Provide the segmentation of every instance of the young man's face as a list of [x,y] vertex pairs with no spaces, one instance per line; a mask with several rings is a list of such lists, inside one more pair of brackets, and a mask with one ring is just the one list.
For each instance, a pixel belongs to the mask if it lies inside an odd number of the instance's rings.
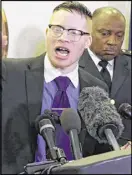
[[[54,32],[51,27],[47,29],[47,41],[46,39],[47,53],[49,58],[51,62],[55,67],[63,69],[71,66],[75,67],[85,48],[88,47],[91,43],[91,36],[87,35],[85,35],[81,36],[79,32],[71,30],[69,35],[68,32],[68,31],[62,29],[62,28],[67,29],[73,29],[80,30],[84,32],[88,33],[88,22],[84,16],[82,16],[76,12],[69,12],[64,10],[60,10],[54,13],[53,14],[50,23],[52,25],[56,25],[61,26],[58,28],[54,27]],[[60,31],[61,33],[63,30],[63,32],[60,36]],[[90,25],[89,29],[91,27]]]

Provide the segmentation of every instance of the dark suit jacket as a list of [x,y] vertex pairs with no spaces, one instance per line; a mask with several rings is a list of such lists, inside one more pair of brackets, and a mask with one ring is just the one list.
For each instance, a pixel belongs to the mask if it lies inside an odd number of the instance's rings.
[[[115,104],[117,108],[123,103],[129,103],[131,106],[131,57],[129,53],[127,52],[122,52],[115,60],[114,72],[113,77],[112,84],[112,88],[110,93],[110,97],[115,100],[116,103]],[[79,66],[94,76],[98,78],[103,81],[103,79],[100,74],[97,68],[89,54],[87,48],[80,59]],[[125,129],[121,140],[119,141],[121,145],[123,145],[125,144],[127,140],[131,140],[131,121],[123,118],[123,123],[125,127]]]
[[[26,59],[8,59],[3,60],[2,67],[2,137],[2,173],[19,173],[23,171],[23,166],[30,162],[30,163],[34,162],[35,156],[35,152],[37,144],[36,143],[37,134],[34,125],[34,121],[38,115],[40,115],[42,100],[42,95],[44,75],[44,54],[36,58]],[[96,150],[97,149],[96,145],[98,144],[94,139],[90,137],[86,131],[84,124],[82,120],[82,129],[80,135],[80,140],[82,144],[83,150],[83,155],[86,156],[98,153],[99,152],[104,152],[111,149],[107,146],[103,150],[103,147]],[[81,90],[83,87],[94,86],[99,86],[103,88],[108,91],[107,87],[104,82],[94,77],[79,67],[79,77]]]

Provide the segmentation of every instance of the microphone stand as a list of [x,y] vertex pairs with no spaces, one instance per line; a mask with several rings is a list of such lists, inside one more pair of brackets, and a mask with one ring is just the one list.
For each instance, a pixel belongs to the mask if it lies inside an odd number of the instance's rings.
[[24,172],[20,173],[21,174],[50,174],[50,173],[52,169],[52,168],[60,166],[68,162],[67,161],[64,151],[62,151],[64,150],[57,147],[53,147],[53,149],[56,151],[56,155],[57,159],[55,160],[51,160],[40,162],[30,163],[25,166],[24,167]]
[[64,149],[57,148],[59,147],[54,147],[55,151],[56,149],[57,159],[62,165],[66,163],[67,161],[66,156],[63,150]]

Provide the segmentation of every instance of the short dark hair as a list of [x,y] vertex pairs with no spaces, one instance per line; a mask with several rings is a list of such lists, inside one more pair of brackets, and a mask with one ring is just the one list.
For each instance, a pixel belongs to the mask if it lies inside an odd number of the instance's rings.
[[53,11],[53,13],[60,10],[65,10],[71,12],[75,11],[76,12],[86,17],[87,18],[88,16],[91,20],[92,18],[92,14],[90,10],[83,4],[78,2],[79,1],[67,1],[61,4],[56,7],[55,8]]

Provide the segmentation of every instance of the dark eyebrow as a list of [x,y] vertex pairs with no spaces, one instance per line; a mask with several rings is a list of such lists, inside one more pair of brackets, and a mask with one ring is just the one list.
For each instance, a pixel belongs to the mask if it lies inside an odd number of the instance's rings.
[[112,30],[105,29],[101,28],[103,29],[98,29],[98,31],[106,31],[110,32]]
[[[102,31],[106,31],[111,32],[112,30],[101,28],[103,29],[98,29],[97,31],[101,32]],[[118,33],[124,33],[124,31],[117,31],[119,32],[115,32]]]
[[117,33],[123,33],[124,34],[126,32],[122,31],[118,31]]

